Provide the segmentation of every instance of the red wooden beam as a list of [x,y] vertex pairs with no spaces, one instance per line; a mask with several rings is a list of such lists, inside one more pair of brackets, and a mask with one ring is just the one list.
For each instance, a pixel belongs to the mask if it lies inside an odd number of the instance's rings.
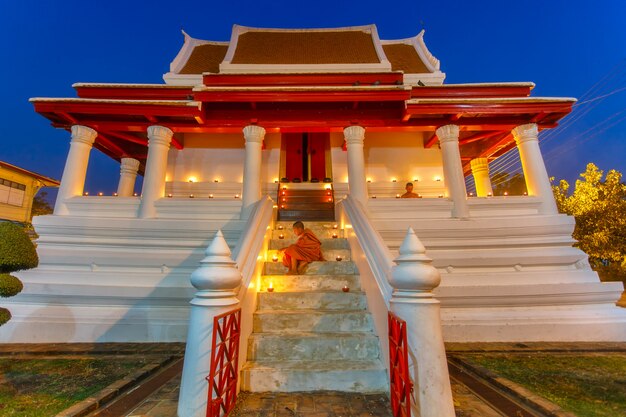
[[370,90],[358,90],[340,91],[331,89],[310,91],[292,90],[285,91],[277,90],[260,91],[240,90],[212,90],[196,92],[194,96],[194,100],[206,102],[312,102],[316,103],[331,102],[344,102],[367,101],[379,102],[384,101],[397,101],[401,102],[410,99],[410,91],[397,89],[384,90],[382,89]]
[[411,95],[412,98],[491,98],[514,97],[526,97],[530,95],[533,84],[510,85],[502,84],[500,85],[484,85],[480,86],[474,85],[454,85],[432,86],[425,86],[413,87]]
[[87,84],[78,83],[73,86],[77,92],[78,97],[82,98],[105,99],[120,99],[143,100],[187,100],[193,94],[192,88],[187,86],[145,85]]
[[106,148],[116,155],[117,159],[118,159],[124,156],[126,152],[122,148],[116,144],[110,139],[98,131],[98,136],[95,142],[99,142],[102,146]]
[[502,133],[504,132],[498,131],[486,131],[484,132],[479,132],[477,133],[464,138],[459,139],[459,144],[462,145],[474,142],[479,140],[486,139],[492,136],[494,136]]
[[422,103],[408,103],[406,112],[412,115],[439,114],[439,115],[464,113],[465,115],[488,114],[492,115],[496,114],[500,115],[517,114],[523,113],[535,115],[542,112],[549,113],[570,113],[573,102],[530,102],[509,102],[493,103],[483,102],[465,103],[461,102],[457,103],[434,103],[430,102]]
[[57,101],[34,102],[35,110],[39,113],[71,113],[76,119],[80,119],[80,114],[117,115],[130,115],[148,117],[148,116],[175,117],[188,117],[194,121],[196,116],[201,115],[201,110],[196,106],[192,106],[176,104],[159,104],[127,103],[121,102],[117,103],[105,102],[99,102],[65,101],[62,99]]
[[147,139],[142,137],[138,137],[132,134],[121,132],[117,132],[107,131],[106,134],[112,136],[125,140],[130,142],[135,143],[142,145],[147,146],[148,142],[148,140]]
[[480,157],[490,157],[500,150],[504,147],[511,144],[514,140],[513,141],[512,133],[508,132],[504,132],[501,136],[495,138],[491,141],[491,145],[485,149],[480,152]]
[[438,140],[437,134],[435,133],[433,133],[428,139],[424,140],[423,146],[425,147],[423,148],[431,148]]
[[339,73],[317,74],[207,74],[203,75],[203,83],[208,86],[286,86],[290,85],[295,86],[329,86],[334,85],[339,86],[364,85],[373,85],[378,82],[381,85],[394,85],[401,84],[403,80],[403,74],[400,72],[394,72],[386,73],[361,73],[353,74]]

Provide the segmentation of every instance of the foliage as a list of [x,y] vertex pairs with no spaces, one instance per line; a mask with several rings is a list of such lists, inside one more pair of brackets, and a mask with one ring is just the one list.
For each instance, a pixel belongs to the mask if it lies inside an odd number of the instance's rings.
[[499,196],[504,195],[505,191],[509,195],[524,195],[527,191],[525,179],[523,175],[519,173],[512,175],[506,172],[496,172],[491,178],[492,185],[494,196]]
[[4,222],[0,224],[0,273],[4,273],[33,268],[38,265],[38,257],[34,246],[27,234],[24,231],[22,227],[9,222]]
[[17,294],[22,291],[23,285],[21,281],[16,277],[12,275],[8,274],[0,274],[0,297],[11,297]]
[[62,358],[31,359],[17,358],[0,358],[0,416],[20,416],[43,417],[55,415],[65,409],[89,397],[118,380],[138,370],[147,363],[149,359],[134,356],[123,358]]
[[[21,291],[23,287],[21,281],[8,273],[20,270],[33,268],[38,265],[38,257],[34,245],[22,227],[9,222],[0,223],[0,296],[5,297],[9,297],[15,295]],[[7,322],[11,317],[10,313],[5,309],[0,309],[0,326]]]
[[52,214],[53,212],[53,208],[47,200],[47,195],[49,194],[45,191],[41,191],[34,197],[32,206],[31,215],[31,221],[33,216]]
[[494,353],[463,356],[464,360],[475,363],[519,384],[580,417],[613,417],[626,415],[626,356],[617,353],[595,354],[548,354],[544,352],[535,354]]
[[574,216],[576,220],[576,225],[573,236],[578,242],[577,246],[588,254],[591,265],[602,275],[613,275],[612,279],[619,279],[626,280],[626,185],[622,183],[622,174],[615,170],[609,171],[603,181],[603,171],[599,170],[593,163],[588,163],[585,172],[581,174],[582,179],[577,180],[574,191],[568,196],[570,186],[565,180],[561,180],[558,186],[553,186],[553,190],[559,211]]

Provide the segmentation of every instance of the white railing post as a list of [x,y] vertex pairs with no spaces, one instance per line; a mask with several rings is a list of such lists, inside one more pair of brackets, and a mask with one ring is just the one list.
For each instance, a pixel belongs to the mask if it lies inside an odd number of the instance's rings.
[[432,260],[425,255],[425,248],[410,227],[399,250],[399,255],[394,261],[397,265],[393,266],[390,281],[393,291],[390,303],[393,312],[407,323],[407,341],[416,361],[415,371],[417,375],[412,375],[415,386],[418,397],[419,417],[454,417],[455,413],[443,339],[440,312],[440,302],[434,298],[432,291],[440,284],[440,273],[431,265]]
[[206,251],[206,256],[200,263],[200,267],[191,274],[191,283],[198,291],[191,302],[190,318],[178,406],[178,417],[204,417],[206,413],[208,386],[206,379],[210,370],[213,324],[214,317],[235,308],[238,303],[235,292],[236,288],[240,286],[242,278],[232,259],[230,250],[220,229]]

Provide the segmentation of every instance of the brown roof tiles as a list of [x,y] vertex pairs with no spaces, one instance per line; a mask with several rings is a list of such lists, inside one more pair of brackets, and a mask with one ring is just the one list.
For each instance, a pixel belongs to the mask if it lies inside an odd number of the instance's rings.
[[402,71],[406,74],[429,73],[431,72],[423,62],[417,53],[414,46],[406,44],[384,44],[383,49],[392,66],[392,71]]
[[219,73],[219,65],[223,60],[226,54],[228,48],[228,44],[203,44],[195,46],[195,47],[186,63],[179,73],[182,74],[200,74],[204,72]]

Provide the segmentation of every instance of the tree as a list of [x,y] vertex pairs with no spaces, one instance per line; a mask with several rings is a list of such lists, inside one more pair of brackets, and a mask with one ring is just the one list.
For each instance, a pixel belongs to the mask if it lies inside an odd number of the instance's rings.
[[561,180],[558,186],[553,185],[553,190],[556,202],[560,212],[575,216],[576,222],[573,237],[578,241],[577,246],[588,254],[591,266],[598,272],[603,280],[619,280],[626,281],[626,184],[622,183],[622,174],[615,170],[610,170],[603,181],[603,173],[594,163],[588,163],[585,172],[580,175],[582,179],[577,180],[574,191],[568,196],[570,186],[565,180]]
[[[19,293],[23,288],[22,282],[16,277],[9,273],[13,272],[38,266],[38,257],[34,245],[22,227],[10,222],[4,222],[0,224],[0,297],[11,297]],[[10,312],[6,309],[0,307],[0,326],[10,320],[11,316]]]
[[49,202],[46,199],[48,194],[46,191],[42,191],[36,195],[33,200],[32,208],[31,213],[31,221],[33,216],[51,214],[53,213],[53,209]]

